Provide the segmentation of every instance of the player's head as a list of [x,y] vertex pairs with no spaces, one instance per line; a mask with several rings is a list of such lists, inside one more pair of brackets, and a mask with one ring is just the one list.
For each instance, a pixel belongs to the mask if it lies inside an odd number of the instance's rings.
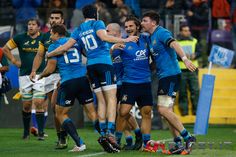
[[190,29],[188,25],[186,24],[184,24],[180,26],[180,35],[184,37],[190,37],[191,35]]
[[158,25],[159,25],[160,16],[157,12],[153,11],[149,11],[145,13],[144,12],[141,24],[144,31],[147,32],[152,33],[153,29]]
[[66,35],[66,28],[64,24],[57,24],[53,25],[50,32],[51,36],[50,35],[51,40],[55,41],[56,40],[60,38],[61,37],[65,37]]
[[33,19],[29,19],[27,25],[28,34],[30,35],[34,35],[39,32],[40,28],[40,23],[38,19],[32,18]]
[[121,37],[121,28],[119,24],[117,23],[111,23],[109,24],[108,24],[106,28],[107,34],[115,37]]
[[63,24],[64,22],[64,18],[63,17],[64,15],[62,10],[58,9],[55,9],[50,12],[49,22],[51,26],[55,24]]
[[83,15],[86,20],[86,18],[97,19],[98,13],[97,12],[97,8],[93,5],[86,5],[86,6],[82,8]]
[[128,15],[125,21],[125,22],[124,26],[125,24],[125,29],[126,33],[130,36],[131,35],[137,35],[141,30],[141,23],[135,16],[131,15],[129,17]]

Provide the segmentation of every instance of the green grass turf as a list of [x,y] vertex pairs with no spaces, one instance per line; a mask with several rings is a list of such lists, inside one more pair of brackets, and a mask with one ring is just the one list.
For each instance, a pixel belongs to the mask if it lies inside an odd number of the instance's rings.
[[[74,144],[71,138],[69,140],[69,147],[65,150],[56,150],[54,149],[56,138],[56,132],[52,129],[46,129],[46,133],[50,136],[44,141],[37,141],[37,137],[31,136],[29,140],[25,141],[21,139],[22,129],[0,129],[0,157],[10,157],[14,156],[19,157],[45,157],[49,156],[56,157],[63,157],[65,156],[70,157],[74,157],[81,156],[79,157],[91,156],[91,153],[96,155],[93,156],[120,156],[131,157],[162,156],[168,156],[158,153],[148,153],[137,151],[123,151],[119,153],[113,154],[101,153],[100,152],[103,152],[100,146],[97,142],[98,135],[90,128],[86,128],[82,129],[79,129],[78,132],[85,142],[87,147],[87,150],[83,152],[72,153],[68,153],[68,150],[72,148]],[[199,146],[199,144],[195,144],[195,147],[192,153],[189,157],[197,157],[201,156],[208,157],[236,157],[236,126],[210,126],[207,136],[197,136],[197,142],[215,142],[214,143],[211,150],[208,143],[206,144],[206,148],[202,149]],[[152,133],[152,139],[158,140],[163,139],[167,139],[171,138],[169,131],[165,131],[154,130]],[[222,142],[233,142],[228,146],[223,146],[219,144]],[[193,127],[189,126],[187,127],[191,132]],[[101,154],[95,154],[96,153],[100,153]]]

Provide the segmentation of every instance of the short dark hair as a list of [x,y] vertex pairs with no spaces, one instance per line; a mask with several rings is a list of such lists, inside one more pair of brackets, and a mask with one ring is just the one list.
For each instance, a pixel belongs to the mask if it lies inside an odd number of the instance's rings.
[[139,31],[141,31],[141,23],[139,19],[133,15],[128,15],[126,18],[125,22],[131,21],[135,21],[134,22],[137,27],[139,27]]
[[143,14],[143,17],[149,17],[151,20],[156,21],[157,26],[158,25],[160,20],[160,16],[159,13],[156,12],[156,11],[150,10],[152,11],[149,11]]
[[189,25],[187,24],[182,24],[181,26],[180,24],[180,29],[178,30],[182,31],[184,27],[189,27]]
[[54,33],[58,33],[60,37],[61,36],[65,36],[66,34],[66,28],[64,24],[56,24],[52,26],[51,31]]
[[82,10],[82,11],[84,18],[93,18],[97,19],[97,8],[93,5],[87,5],[83,7]]
[[40,26],[40,20],[37,18],[31,18],[27,21],[27,25],[30,21],[35,21],[38,26]]
[[62,18],[64,18],[64,14],[62,10],[58,9],[54,9],[50,11],[50,15],[53,14],[60,14]]

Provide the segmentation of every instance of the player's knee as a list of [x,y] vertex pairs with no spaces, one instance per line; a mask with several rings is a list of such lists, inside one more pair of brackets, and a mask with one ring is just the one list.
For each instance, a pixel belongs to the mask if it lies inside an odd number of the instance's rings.
[[143,118],[151,118],[151,114],[152,110],[151,106],[146,106],[141,109],[141,113]]
[[119,116],[122,118],[127,117],[129,115],[129,111],[122,109],[121,107],[119,111]]

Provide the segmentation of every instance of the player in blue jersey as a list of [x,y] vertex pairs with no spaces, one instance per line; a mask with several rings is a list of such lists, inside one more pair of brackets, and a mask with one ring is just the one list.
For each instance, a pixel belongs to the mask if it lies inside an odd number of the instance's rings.
[[[139,36],[139,40],[136,42],[128,42],[122,47],[120,51],[113,51],[113,53],[118,53],[121,57],[124,69],[124,72],[122,80],[121,100],[121,104],[118,117],[117,126],[117,135],[121,134],[125,127],[126,122],[130,111],[135,103],[136,102],[139,107],[141,113],[142,119],[141,126],[141,130],[137,136],[137,140],[133,147],[137,150],[141,148],[143,142],[145,147],[147,142],[150,140],[151,122],[151,114],[153,102],[152,100],[151,85],[151,74],[149,62],[149,56],[150,54],[147,45],[148,40],[148,36],[140,34],[141,24],[139,20],[133,16],[128,16],[125,21],[125,29],[126,33],[130,36],[136,35]],[[120,44],[115,44],[113,48],[119,48]]]
[[[86,66],[82,65],[81,54],[80,55],[81,48],[79,48],[75,45],[69,49],[66,54],[55,57],[50,58],[44,71],[40,74],[39,79],[48,76],[55,71],[56,67],[59,69],[60,77],[61,77],[60,84],[61,84],[58,90],[58,94],[56,106],[56,116],[60,123],[62,127],[72,138],[76,144],[74,148],[69,151],[74,152],[83,151],[87,148],[80,137],[79,137],[75,127],[72,121],[68,116],[68,112],[73,104],[76,97],[81,105],[83,103],[84,108],[87,112],[88,116],[91,120],[96,121],[97,117],[93,102],[93,97],[89,82],[86,76]],[[70,39],[65,38],[66,32],[65,26],[61,24],[57,24],[52,26],[51,33],[51,39],[55,42],[50,45],[48,49],[49,53],[58,47],[65,43]]]
[[70,38],[67,43],[48,54],[48,57],[54,56],[66,52],[70,48],[77,42],[82,45],[86,52],[87,60],[87,67],[89,78],[91,82],[98,101],[98,111],[101,135],[98,141],[103,147],[105,150],[105,143],[109,142],[113,148],[119,152],[120,147],[117,145],[113,135],[115,130],[115,126],[116,112],[114,112],[116,109],[116,84],[114,78],[114,73],[113,69],[112,62],[109,52],[109,48],[107,42],[115,43],[120,42],[124,42],[135,41],[139,38],[136,36],[132,36],[126,39],[119,38],[107,35],[105,25],[103,21],[97,20],[97,8],[92,5],[86,5],[82,10],[85,21],[78,27],[72,33]]
[[[133,144],[133,139],[130,130],[134,130],[134,132],[136,136],[136,146],[138,142],[139,141],[142,145],[142,141],[139,140],[138,141],[138,137],[141,132],[141,131],[136,120],[132,114],[131,112],[127,117],[126,129],[124,131],[126,142],[126,143],[122,149],[126,150],[130,150],[134,149]],[[124,70],[121,57],[119,53],[112,53],[112,57],[113,65],[115,73],[116,80],[117,86],[117,99],[118,105],[117,109],[119,112],[121,97],[122,78],[123,76]],[[109,23],[106,28],[107,34],[113,36],[117,37],[121,37],[121,29],[119,24],[115,23]],[[120,146],[121,142],[122,132],[116,132],[115,134],[117,141],[117,142]],[[113,44],[109,43],[109,44],[111,48]]]
[[[164,28],[159,25],[159,18],[160,20],[159,14],[153,11],[149,11],[143,15],[142,23],[142,27],[144,31],[150,33],[150,42],[149,46],[152,54],[154,58],[156,65],[157,74],[159,79],[159,84],[157,93],[158,97],[158,103],[157,105],[159,113],[167,120],[170,125],[170,130],[174,136],[174,140],[177,145],[172,149],[166,152],[169,154],[189,154],[191,150],[192,145],[197,139],[189,133],[185,128],[177,116],[173,111],[173,106],[177,90],[178,92],[181,73],[181,71],[179,67],[176,53],[181,57],[186,67],[191,71],[197,70],[190,60],[188,60],[182,49],[172,36],[168,30]],[[185,150],[182,144],[181,135],[186,143]]]

